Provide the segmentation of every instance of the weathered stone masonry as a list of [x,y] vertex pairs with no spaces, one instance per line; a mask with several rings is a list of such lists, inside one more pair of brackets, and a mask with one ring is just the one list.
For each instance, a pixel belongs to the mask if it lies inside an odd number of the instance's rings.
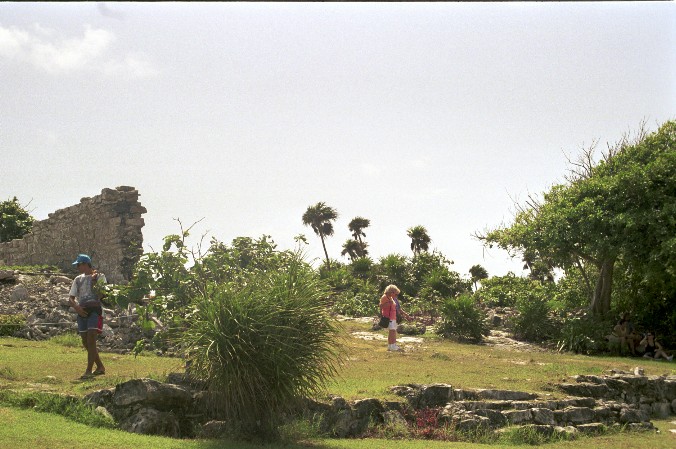
[[48,219],[35,222],[31,232],[22,238],[0,244],[0,264],[9,265],[36,265],[49,264],[54,265],[67,272],[73,271],[72,262],[79,253],[89,254],[93,258],[94,266],[105,273],[109,282],[117,283],[130,278],[133,265],[143,253],[142,245],[143,239],[141,228],[145,225],[141,215],[148,211],[138,202],[139,192],[133,187],[121,186],[114,189],[104,188],[98,196],[82,198],[80,203],[51,213]]

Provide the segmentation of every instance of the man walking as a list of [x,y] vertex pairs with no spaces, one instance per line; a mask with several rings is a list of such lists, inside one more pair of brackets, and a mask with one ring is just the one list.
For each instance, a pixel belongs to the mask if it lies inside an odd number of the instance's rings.
[[[81,379],[88,379],[96,375],[105,375],[105,368],[100,358],[97,348],[97,335],[101,332],[103,323],[103,315],[101,299],[103,295],[100,290],[106,282],[105,274],[93,270],[91,258],[87,255],[81,253],[73,263],[80,273],[74,280],[71,288],[69,301],[71,306],[78,314],[77,320],[78,328],[82,343],[88,354],[87,368]],[[96,364],[96,371],[92,370]]]

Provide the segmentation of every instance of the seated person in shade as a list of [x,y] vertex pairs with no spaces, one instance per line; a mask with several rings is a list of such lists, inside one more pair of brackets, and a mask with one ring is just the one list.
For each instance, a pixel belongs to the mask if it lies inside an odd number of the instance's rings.
[[614,328],[614,332],[620,340],[620,348],[623,349],[625,345],[629,348],[631,355],[636,356],[636,348],[641,340],[641,336],[636,331],[633,323],[631,320],[629,313],[623,313],[619,322]]
[[642,345],[645,344],[645,352],[643,357],[648,358],[658,359],[663,358],[668,361],[672,361],[674,355],[668,356],[660,344],[656,341],[653,333],[648,332],[645,337],[641,342]]

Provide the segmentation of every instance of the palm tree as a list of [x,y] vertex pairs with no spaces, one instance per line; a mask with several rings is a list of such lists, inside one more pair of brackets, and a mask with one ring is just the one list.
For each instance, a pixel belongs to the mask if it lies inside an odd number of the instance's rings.
[[477,282],[484,279],[488,278],[488,274],[486,269],[478,264],[470,268],[469,272],[472,278],[472,282],[474,283],[475,291],[477,290]]
[[411,238],[411,250],[413,251],[414,257],[418,255],[423,251],[427,251],[429,247],[431,240],[424,226],[419,225],[410,228],[406,231],[409,238]]
[[360,257],[360,243],[356,240],[352,239],[348,239],[343,245],[343,249],[341,253],[342,256],[348,255],[351,261],[355,260],[356,258]]
[[367,249],[368,244],[364,242],[363,243],[353,239],[348,239],[343,245],[343,249],[341,253],[342,256],[348,255],[351,261],[353,261],[358,258],[362,258],[368,255],[368,251]]
[[370,220],[362,217],[356,217],[352,219],[348,225],[348,227],[354,238],[359,244],[359,246],[357,249],[357,253],[358,257],[364,257],[369,253],[365,248],[369,245],[362,240],[362,236],[366,238],[366,234],[362,230],[370,226]]
[[370,226],[370,220],[362,217],[356,217],[352,219],[348,225],[348,227],[354,238],[361,243],[363,243],[361,236],[366,237],[366,235],[362,230]]
[[332,221],[336,220],[338,216],[337,211],[323,202],[318,202],[316,205],[308,207],[302,218],[303,224],[311,227],[316,234],[320,237],[324,251],[328,268],[330,269],[330,262],[327,250],[325,244],[325,237],[333,235],[334,231]]

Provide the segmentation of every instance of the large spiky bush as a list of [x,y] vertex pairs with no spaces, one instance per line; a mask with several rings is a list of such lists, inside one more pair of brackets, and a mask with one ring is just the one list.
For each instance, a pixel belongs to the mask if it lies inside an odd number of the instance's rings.
[[256,436],[268,439],[276,437],[276,428],[285,412],[294,407],[301,398],[311,396],[323,390],[324,383],[335,374],[338,364],[337,327],[326,309],[326,289],[313,270],[302,259],[301,255],[296,255],[283,270],[254,273],[245,280],[211,286],[205,296],[196,300],[194,315],[189,318],[190,323],[181,340],[191,361],[189,374],[208,384],[211,412],[233,424],[233,429],[247,436]]

